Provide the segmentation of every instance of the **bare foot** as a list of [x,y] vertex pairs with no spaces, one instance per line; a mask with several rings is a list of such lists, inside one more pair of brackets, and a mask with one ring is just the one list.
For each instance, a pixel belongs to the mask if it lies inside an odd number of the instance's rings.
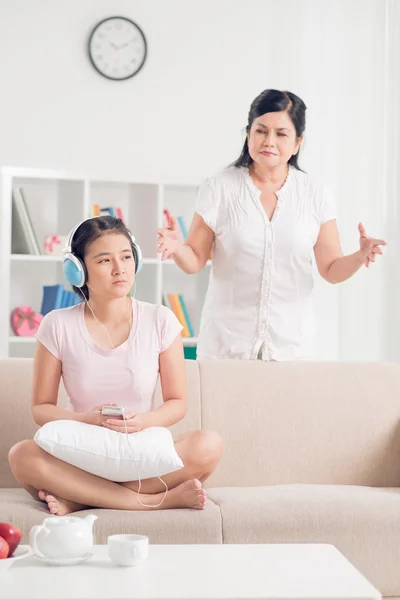
[[42,502],[46,502],[45,498],[49,493],[47,491],[43,490],[39,490],[38,492],[38,496],[39,498]]
[[179,485],[168,492],[169,500],[169,504],[171,504],[171,508],[191,508],[201,510],[205,508],[207,497],[206,491],[202,487],[201,482],[197,479],[192,479]]
[[81,510],[85,509],[86,507],[65,499],[59,497],[51,494],[44,490],[39,490],[38,495],[41,500],[47,503],[48,507],[50,513],[58,516],[62,516]]

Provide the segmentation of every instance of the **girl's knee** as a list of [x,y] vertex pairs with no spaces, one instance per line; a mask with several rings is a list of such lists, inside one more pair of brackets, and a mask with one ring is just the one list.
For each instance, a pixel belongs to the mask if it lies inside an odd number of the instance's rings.
[[194,432],[189,444],[190,453],[193,461],[199,464],[208,465],[215,463],[220,459],[223,449],[223,444],[221,436],[215,431],[202,429]]
[[40,450],[36,443],[32,440],[23,440],[14,445],[10,450],[8,456],[9,464],[12,471],[15,476],[20,475],[27,470],[30,470],[32,466],[32,461],[38,457],[38,451]]
[[223,450],[223,442],[220,434],[215,431],[211,430],[205,430],[206,438],[205,443],[209,450],[210,454],[212,454],[215,460],[216,458],[218,461],[222,454]]

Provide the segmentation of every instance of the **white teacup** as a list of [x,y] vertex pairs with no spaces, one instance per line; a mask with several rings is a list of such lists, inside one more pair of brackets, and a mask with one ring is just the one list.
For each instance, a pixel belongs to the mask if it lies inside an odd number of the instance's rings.
[[142,563],[148,556],[148,551],[149,541],[148,536],[132,534],[116,534],[108,537],[108,555],[111,560],[120,566],[136,566]]

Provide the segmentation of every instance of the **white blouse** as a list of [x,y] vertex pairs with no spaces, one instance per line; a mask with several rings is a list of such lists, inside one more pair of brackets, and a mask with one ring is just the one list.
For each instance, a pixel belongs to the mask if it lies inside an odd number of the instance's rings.
[[210,280],[202,315],[197,351],[198,358],[227,359],[297,360],[311,358],[314,349],[315,329],[312,295],[313,285],[313,251],[322,224],[336,218],[335,205],[332,194],[327,187],[315,182],[306,174],[291,167],[285,184],[277,193],[277,206],[270,222],[260,202],[261,193],[252,181],[248,168],[230,166],[207,180],[200,186],[195,209],[215,234]]

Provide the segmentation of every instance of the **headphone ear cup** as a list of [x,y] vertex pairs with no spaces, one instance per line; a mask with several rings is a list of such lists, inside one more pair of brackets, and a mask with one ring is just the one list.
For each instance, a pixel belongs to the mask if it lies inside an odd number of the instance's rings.
[[142,254],[140,248],[136,243],[137,242],[132,242],[132,251],[135,263],[135,274],[139,273],[141,271],[143,264],[142,258]]
[[71,253],[67,253],[64,257],[63,262],[63,269],[64,275],[66,279],[69,284],[78,288],[82,288],[85,284],[87,280],[87,272],[85,264],[77,257]]

